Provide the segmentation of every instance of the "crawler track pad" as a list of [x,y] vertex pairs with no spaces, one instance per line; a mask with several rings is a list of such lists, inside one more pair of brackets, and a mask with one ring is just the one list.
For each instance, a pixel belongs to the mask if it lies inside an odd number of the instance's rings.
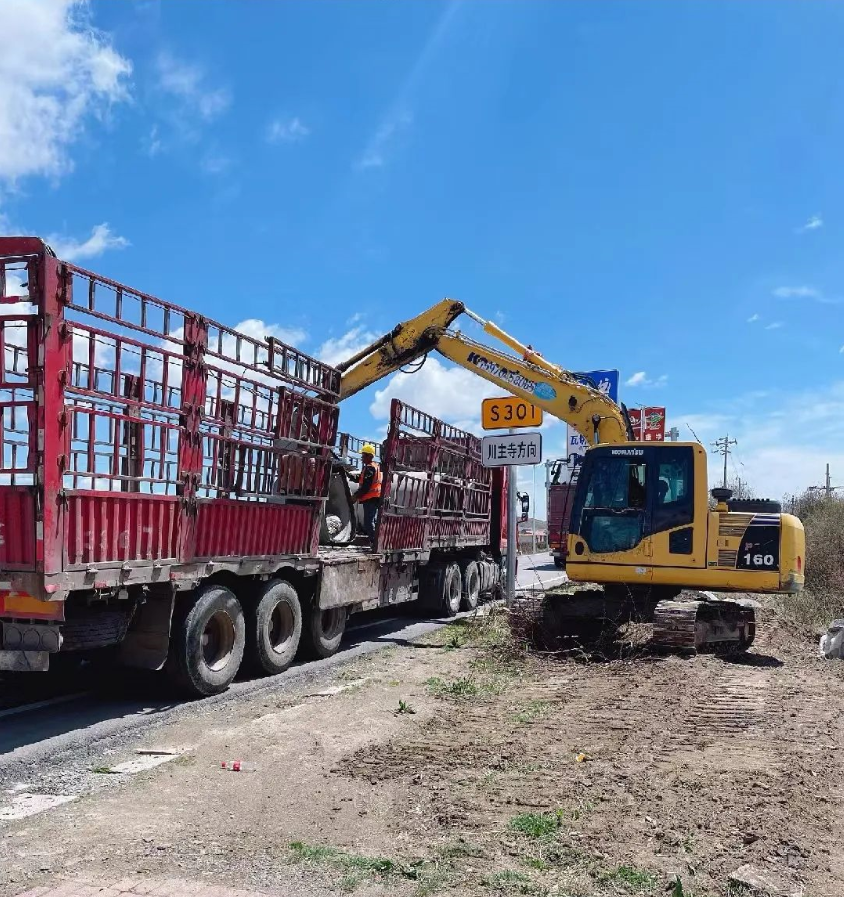
[[670,649],[722,654],[743,652],[751,646],[755,637],[755,614],[753,608],[734,601],[673,601],[662,601],[655,608],[653,639],[654,645]]

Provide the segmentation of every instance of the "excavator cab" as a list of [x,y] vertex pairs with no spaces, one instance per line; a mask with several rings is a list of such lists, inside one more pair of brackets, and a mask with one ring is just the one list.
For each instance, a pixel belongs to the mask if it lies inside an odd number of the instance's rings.
[[[641,570],[634,580],[649,585],[654,581],[653,567],[704,566],[706,542],[706,459],[702,447],[696,444],[664,443],[632,443],[619,446],[597,446],[587,452],[580,469],[570,525],[568,563],[569,575],[576,574],[580,567],[597,564],[606,568],[612,582],[615,578],[612,567],[617,566],[618,581],[630,581],[630,566]],[[695,540],[695,519],[699,521],[699,539]],[[696,504],[704,515],[696,519]],[[590,578],[594,582],[598,573],[593,569]]]

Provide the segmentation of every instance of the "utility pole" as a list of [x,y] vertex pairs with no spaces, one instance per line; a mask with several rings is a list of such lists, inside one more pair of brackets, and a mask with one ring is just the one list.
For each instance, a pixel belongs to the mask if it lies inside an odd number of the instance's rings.
[[832,486],[831,479],[830,466],[828,462],[826,465],[825,481],[823,486],[810,486],[807,491],[814,492],[818,492],[823,491],[827,500],[831,499],[835,491],[844,488],[841,486]]
[[727,488],[727,471],[728,457],[731,452],[730,445],[737,445],[737,439],[730,440],[728,434],[712,444],[720,454],[722,454],[724,458],[723,479],[723,488]]

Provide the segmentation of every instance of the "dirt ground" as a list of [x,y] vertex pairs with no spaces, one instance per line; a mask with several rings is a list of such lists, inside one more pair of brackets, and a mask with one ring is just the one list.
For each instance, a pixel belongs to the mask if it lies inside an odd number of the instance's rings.
[[[620,894],[735,895],[727,875],[747,862],[804,888],[805,897],[839,897],[844,887],[843,825],[837,802],[844,743],[844,677],[838,664],[818,659],[816,645],[790,635],[766,611],[754,649],[739,663],[708,657],[653,656],[643,651],[604,663],[513,655],[502,649],[506,624],[501,617],[452,625],[416,645],[390,648],[356,662],[317,687],[203,708],[154,734],[155,744],[190,748],[178,760],[131,778],[100,775],[104,783],[76,802],[0,828],[0,897],[85,870],[86,874],[173,876],[296,895],[498,895],[523,894],[591,897]],[[222,759],[255,761],[257,772],[231,773],[219,769]],[[89,756],[92,781],[102,765],[132,756]]]

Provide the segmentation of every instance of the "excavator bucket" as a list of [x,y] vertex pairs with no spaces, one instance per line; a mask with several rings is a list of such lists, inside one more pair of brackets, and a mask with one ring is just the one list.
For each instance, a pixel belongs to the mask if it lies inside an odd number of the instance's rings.
[[684,650],[702,653],[731,654],[746,651],[752,644],[755,637],[755,613],[752,606],[738,601],[737,600],[673,600],[660,602],[654,610],[653,645],[672,650]]

